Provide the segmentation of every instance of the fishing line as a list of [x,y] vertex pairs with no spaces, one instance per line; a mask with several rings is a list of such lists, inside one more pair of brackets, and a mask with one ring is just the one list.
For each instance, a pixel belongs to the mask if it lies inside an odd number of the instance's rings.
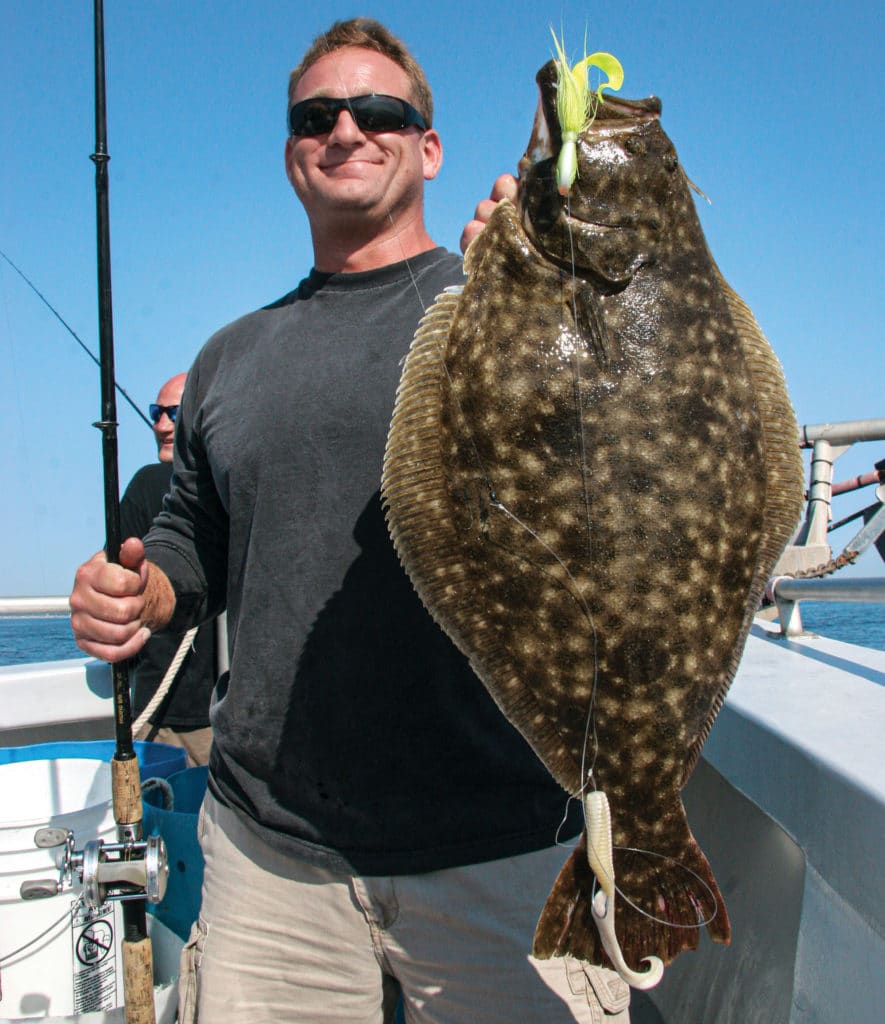
[[[388,219],[394,232],[395,239],[399,247],[410,278],[411,283],[416,293],[423,317],[427,312],[428,308],[425,302],[418,286],[417,279],[403,245],[400,233],[393,218],[392,211],[385,197],[385,206]],[[403,356],[403,361],[406,357],[407,356]]]
[[[698,917],[697,924],[683,924],[658,917],[638,905],[612,880],[616,892],[624,902],[642,916],[654,922],[670,928],[698,930],[711,924],[719,912],[715,894],[705,880],[690,868],[666,856],[653,851],[630,847],[612,847],[619,850],[666,861],[695,879],[705,891],[713,907],[712,914],[705,919],[700,912],[699,905],[691,890],[685,889],[686,895],[692,904]],[[581,404],[580,346],[576,344],[574,352],[574,391],[580,443],[583,493],[586,513],[588,559],[592,554],[593,539],[586,457],[586,441]],[[584,756],[591,745],[590,740],[592,735],[593,758],[589,769],[582,757],[582,793],[593,781],[593,769],[598,753],[598,738],[595,727],[594,707],[598,669],[598,635],[592,614],[587,607],[586,613],[593,631],[594,651],[594,686],[588,711]],[[576,336],[580,342],[576,299],[577,279],[569,193],[566,197],[565,209],[572,282],[571,306]],[[599,889],[598,881],[594,878],[593,895]],[[567,811],[559,828],[565,824]],[[566,807],[573,800],[578,797],[570,797]]]
[[[462,424],[480,476],[487,489],[490,507],[501,513],[532,538],[548,553],[562,570],[571,586],[564,587],[588,621],[593,637],[593,674],[581,761],[578,796],[582,794],[592,779],[592,770],[598,751],[598,744],[593,713],[598,682],[598,634],[592,613],[575,577],[561,556],[526,522],[517,515],[498,498],[489,472],[479,451],[476,439],[457,392],[453,376],[445,358],[445,351],[439,340],[435,339],[440,365],[445,375],[457,418]],[[581,447],[583,492],[589,532],[589,498],[586,479],[586,459],[583,435]],[[414,287],[426,315],[426,311],[414,274],[388,209],[388,215],[397,237]],[[557,828],[555,841],[558,846],[561,831],[567,821],[569,804],[576,796],[569,794],[562,820]],[[586,769],[586,754],[592,732],[593,755],[591,768]],[[548,571],[527,556],[511,553],[514,557],[523,558],[546,575]],[[559,584],[563,586],[563,581],[554,577]]]
[[[586,440],[581,401],[581,377],[580,364],[582,339],[579,329],[576,296],[578,287],[571,210],[571,195],[569,191],[565,198],[565,224],[567,231],[572,287],[571,308],[575,331],[573,392],[575,402],[581,459],[582,492],[586,521],[586,537],[588,564],[592,564],[593,536],[587,470]],[[590,700],[588,705],[581,764],[582,794],[591,781],[599,750],[595,721],[595,699],[598,683],[598,633],[594,619],[588,607],[587,614],[593,637],[593,682]],[[592,747],[592,756],[589,769],[587,765],[587,752]],[[560,328],[565,327],[561,319]]]
[[[436,346],[458,417],[464,425],[479,473],[487,489],[491,507],[502,513],[533,538],[559,565],[572,586],[567,588],[585,616],[591,629],[593,649],[593,674],[587,711],[581,757],[578,796],[570,794],[567,799],[562,820],[556,831],[556,843],[566,822],[571,801],[581,796],[593,781],[593,771],[598,755],[598,737],[595,725],[595,698],[598,687],[598,632],[593,615],[576,579],[564,561],[546,541],[497,497],[490,475],[479,452],[477,442],[463,409],[442,345],[437,339]],[[569,241],[572,282],[571,307],[576,343],[574,350],[574,396],[578,426],[583,501],[585,513],[588,563],[592,554],[592,528],[587,471],[586,439],[581,408],[580,336],[577,307],[577,279],[569,193],[566,197],[566,223]],[[389,204],[386,204],[386,211],[423,314],[427,314],[427,309]],[[592,750],[589,767],[587,763],[587,750]],[[345,92],[344,84],[339,75],[339,83]]]
[[[593,638],[593,673],[581,760],[579,797],[592,781],[593,770],[598,752],[598,740],[595,728],[594,708],[598,682],[598,633],[592,613],[576,579],[562,558],[536,531],[506,506],[497,496],[491,477],[479,452],[476,439],[463,409],[442,345],[437,340],[435,344],[455,407],[457,416],[464,426],[481,477],[488,491],[490,506],[503,514],[534,539],[559,565],[572,586],[566,588],[578,605],[590,625]],[[578,367],[575,392],[578,411],[583,498],[586,517],[588,556],[591,549],[591,528],[588,486],[586,472],[586,444],[580,407],[580,371]],[[389,206],[387,214],[423,312],[428,313],[416,279]],[[577,797],[570,794],[567,800],[564,814],[556,833],[556,843],[568,816],[569,803]],[[573,281],[576,287],[574,250],[570,223],[567,219],[572,250],[571,258]],[[577,338],[577,311],[573,288],[572,309]],[[591,767],[586,767],[586,751],[592,745],[593,752]],[[575,359],[580,360],[576,346]]]
[[[705,890],[713,906],[713,913],[708,917],[703,919],[699,913],[696,924],[683,924],[658,917],[634,903],[620,887],[615,884],[615,890],[624,902],[641,915],[654,922],[670,928],[684,930],[699,930],[710,925],[718,915],[718,905],[714,892],[704,879],[686,865],[668,856],[653,851],[630,847],[613,847],[613,849],[662,860],[695,879]],[[693,894],[689,889],[685,889],[687,897],[698,913],[698,904]],[[594,878],[593,895],[599,888],[598,883]]]
[[[27,491],[23,507],[33,509],[39,508],[37,490],[35,484],[35,473],[39,460],[29,456],[31,435],[24,426],[30,422],[25,412],[26,403],[23,397],[22,390],[25,375],[21,369],[20,352],[13,336],[7,282],[4,275],[3,289],[4,349],[8,346],[8,362],[11,368],[10,379],[11,386],[7,395],[7,406],[15,405],[16,417],[12,435],[24,454],[18,475],[22,492]],[[44,532],[38,519],[33,522],[33,534],[37,557],[35,563],[41,577],[41,593],[47,593],[46,567],[47,563]]]
[[[0,256],[25,282],[57,319],[97,366],[101,365],[99,360],[77,334],[33,283],[15,263],[0,249]],[[149,428],[153,429],[151,421],[145,415],[120,384],[115,380],[115,386],[117,390]]]
[[[560,834],[567,820],[569,806],[594,782],[593,771],[598,755],[598,736],[595,725],[595,698],[598,686],[598,632],[593,615],[572,572],[553,548],[532,528],[498,499],[456,390],[454,381],[441,344],[436,340],[436,346],[458,417],[465,427],[481,478],[488,490],[491,507],[502,513],[536,541],[559,565],[572,586],[567,588],[587,619],[593,638],[593,677],[587,713],[581,763],[581,786],[578,795],[568,795],[564,814],[556,833],[556,845],[561,845]],[[586,521],[586,534],[588,558],[592,555],[593,530],[590,509],[586,438],[581,405],[580,341],[577,307],[577,279],[569,194],[565,205],[572,283],[570,302],[576,340],[573,356],[573,391],[576,409],[581,466],[582,490]],[[697,924],[681,924],[660,918],[640,907],[617,884],[614,889],[624,902],[642,916],[666,927],[697,930],[712,923],[718,911],[715,895],[706,881],[690,868],[661,854],[630,847],[614,847],[624,852],[630,852],[667,861],[696,880],[706,892],[713,906],[713,913],[704,920],[699,913]],[[386,215],[400,250],[423,316],[427,315],[428,309],[390,207],[385,198]],[[690,890],[686,890],[687,897],[698,912],[698,904]],[[588,768],[587,755],[591,749],[593,753]],[[343,80],[339,74],[339,83],[346,92]],[[594,895],[599,883],[594,879]],[[335,52],[327,47],[327,54]],[[566,327],[562,319],[559,326]]]
[[61,917],[56,920],[43,931],[26,942],[21,946],[14,950],[0,957],[0,965],[4,965],[13,958],[24,952],[34,945],[64,922],[80,907],[85,905],[82,896],[72,906],[65,910]]

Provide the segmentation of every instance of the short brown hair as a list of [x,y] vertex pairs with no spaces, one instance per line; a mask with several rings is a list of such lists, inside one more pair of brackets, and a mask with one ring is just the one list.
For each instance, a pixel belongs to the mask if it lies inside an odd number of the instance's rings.
[[404,98],[409,100],[421,113],[428,128],[432,125],[433,109],[432,93],[423,70],[404,44],[378,21],[367,18],[355,18],[345,21],[338,21],[328,30],[316,37],[299,64],[290,74],[288,91],[289,107],[293,104],[296,86],[309,67],[322,57],[344,47],[358,47],[379,52],[402,68],[411,82],[412,95]]

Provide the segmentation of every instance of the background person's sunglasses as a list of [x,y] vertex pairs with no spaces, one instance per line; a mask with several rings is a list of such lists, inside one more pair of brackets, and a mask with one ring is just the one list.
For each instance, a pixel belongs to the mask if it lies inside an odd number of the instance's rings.
[[155,404],[149,404],[149,414],[153,423],[157,425],[165,412],[171,422],[175,422],[180,405],[174,405],[166,406]]
[[415,108],[405,101],[396,97],[380,94],[371,94],[361,96],[340,98],[317,96],[294,104],[289,111],[288,120],[290,134],[298,137],[317,136],[332,131],[342,110],[346,110],[350,113],[360,130],[366,132],[386,132],[400,130],[413,125],[426,130],[425,120]]

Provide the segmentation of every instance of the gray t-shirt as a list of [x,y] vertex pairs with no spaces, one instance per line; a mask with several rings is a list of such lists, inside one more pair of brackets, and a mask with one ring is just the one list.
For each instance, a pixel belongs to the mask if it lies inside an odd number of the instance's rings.
[[[232,668],[219,683],[211,716],[215,739],[209,784],[218,797],[241,813],[246,823],[278,848],[324,866],[370,874],[414,873],[528,852],[555,843],[567,797],[497,708],[462,656],[426,613],[396,557],[385,526],[379,492],[383,453],[403,358],[420,316],[444,287],[462,281],[461,261],[438,248],[407,261],[361,274],[312,274],[286,297],[223,328],[204,346],[188,376],[177,424],[173,491],[148,540],[148,555],[168,573],[179,598],[172,629],[202,620],[227,606]],[[576,807],[560,838],[577,834]]]

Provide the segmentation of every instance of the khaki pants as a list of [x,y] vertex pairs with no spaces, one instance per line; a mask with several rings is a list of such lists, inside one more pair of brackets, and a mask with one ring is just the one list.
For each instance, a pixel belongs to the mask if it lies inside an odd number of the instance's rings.
[[388,1024],[401,988],[407,1024],[628,1024],[629,989],[611,972],[565,960],[537,961],[528,955],[537,914],[568,851],[556,848],[504,860],[412,876],[358,877],[330,872],[281,855],[249,831],[235,814],[208,794],[200,816],[200,839],[206,859],[201,915],[182,954],[179,1014],[184,1024]]
[[134,739],[167,744],[184,749],[186,756],[186,767],[207,766],[212,742],[212,731],[211,727],[180,731],[165,727],[156,728],[148,722]]

